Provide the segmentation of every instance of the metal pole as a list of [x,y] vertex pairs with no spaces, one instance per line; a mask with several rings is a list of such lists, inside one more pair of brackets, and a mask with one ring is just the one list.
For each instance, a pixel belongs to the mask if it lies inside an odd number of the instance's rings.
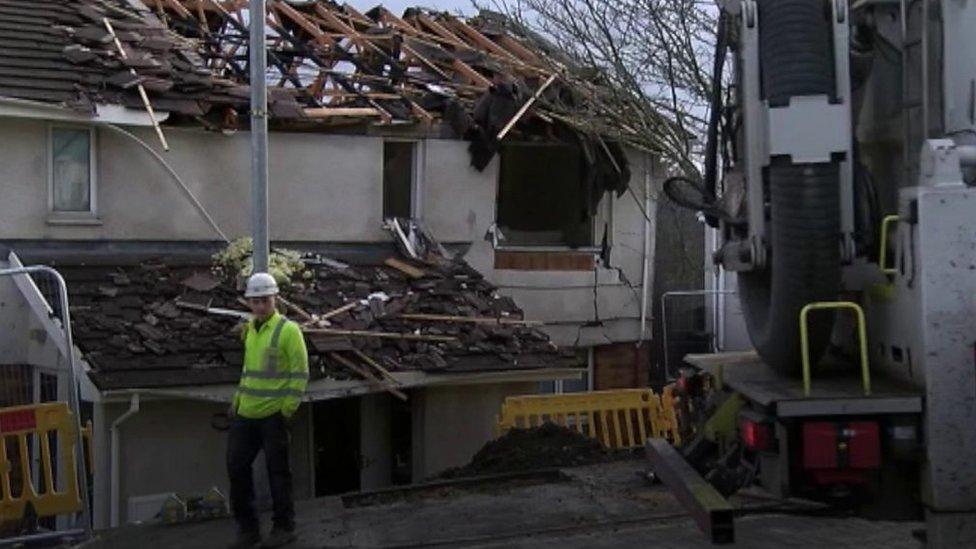
[[251,194],[252,206],[252,228],[254,272],[267,272],[269,255],[268,216],[268,149],[266,67],[266,41],[264,20],[266,16],[266,0],[250,0],[249,6],[250,42],[249,55],[250,65],[252,162]]
[[922,141],[923,143],[929,138],[929,91],[928,87],[929,75],[929,45],[928,41],[929,29],[929,0],[922,0],[921,5],[921,57],[921,92],[922,114]]
[[39,265],[8,269],[0,269],[0,276],[28,275],[32,273],[44,273],[54,278],[58,286],[62,327],[64,333],[67,364],[70,373],[71,387],[68,392],[69,398],[69,405],[75,416],[76,440],[76,452],[74,459],[82,507],[78,519],[81,524],[77,525],[84,531],[86,539],[91,539],[92,527],[90,519],[87,468],[85,462],[87,455],[84,449],[84,441],[81,428],[80,390],[79,385],[79,365],[75,364],[73,337],[71,328],[68,295],[66,283],[59,272],[50,267]]

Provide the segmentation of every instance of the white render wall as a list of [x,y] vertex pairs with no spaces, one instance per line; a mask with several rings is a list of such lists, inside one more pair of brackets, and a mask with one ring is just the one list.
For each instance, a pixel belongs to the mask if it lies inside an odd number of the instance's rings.
[[[226,467],[226,447],[227,433],[214,430],[210,425],[213,414],[226,411],[226,404],[184,400],[152,400],[145,397],[140,404],[140,411],[119,425],[120,501],[120,524],[128,522],[127,512],[128,500],[132,497],[171,493],[186,495],[202,495],[216,486],[225,496],[229,496],[229,484]],[[110,524],[111,480],[111,445],[110,429],[112,422],[130,408],[127,401],[120,403],[98,403],[94,407],[95,455],[93,517],[96,528],[105,528]],[[312,498],[312,473],[308,447],[308,413],[310,406],[301,406],[293,425],[290,452],[294,496],[297,501]],[[259,507],[267,504],[271,498],[262,456],[254,463],[256,499]]]
[[[604,201],[610,200],[613,205],[602,204],[597,219],[597,241],[602,236],[604,221],[611,226],[611,268],[599,267],[596,272],[538,272],[499,270],[493,268],[493,247],[484,237],[494,222],[499,163],[497,156],[483,173],[468,167],[467,143],[460,141],[428,141],[426,147],[428,160],[423,190],[423,218],[436,237],[446,241],[468,241],[473,244],[465,259],[500,288],[503,294],[511,296],[530,319],[552,323],[544,328],[557,344],[588,346],[650,338],[653,307],[650,290],[646,299],[646,325],[642,338],[640,326],[645,235],[648,240],[648,288],[654,287],[653,264],[656,226],[654,214],[657,209],[659,179],[646,155],[630,154],[631,186],[634,192],[618,197],[605,194]],[[598,318],[604,322],[599,326],[582,326]],[[650,220],[645,218],[640,207],[647,203]],[[650,192],[645,197],[645,178]],[[638,206],[635,196],[643,203]]]
[[[136,142],[107,128],[99,128],[96,138],[97,194],[100,226],[57,226],[47,223],[47,123],[6,118],[0,120],[0,156],[6,169],[0,177],[4,198],[0,203],[0,235],[6,239],[83,239],[214,240],[219,239],[193,207],[170,174]],[[381,239],[381,177],[382,141],[370,138],[273,133],[270,140],[270,201],[272,238],[283,240],[367,241]],[[243,132],[227,135],[199,130],[166,129],[171,151],[160,153],[230,237],[249,234],[250,134]],[[153,132],[144,128],[126,128],[157,150],[159,146]]]
[[[650,240],[649,260],[654,258],[654,244],[657,179],[645,155],[630,154],[633,193],[605,199],[597,219],[597,241],[602,235],[604,222],[611,223],[611,268],[601,267],[594,272],[544,272],[494,271],[492,248],[483,238],[494,222],[499,162],[497,158],[481,173],[470,167],[466,141],[428,139],[422,145],[421,215],[436,237],[445,242],[471,242],[466,259],[515,300],[532,319],[557,323],[546,328],[557,344],[586,346],[641,339],[640,312],[646,306],[647,321],[643,339],[649,337],[654,308],[649,294],[643,301],[644,237]],[[161,240],[214,240],[218,239],[171,176],[138,142],[102,126],[96,132],[98,225],[58,225],[47,222],[47,136],[50,126],[44,121],[1,118],[0,123],[0,160],[6,168],[0,176],[4,199],[0,201],[0,239]],[[386,241],[390,236],[382,229],[382,138],[308,133],[272,133],[270,139],[270,213],[271,239],[286,241],[354,242]],[[249,134],[243,131],[228,135],[196,129],[166,128],[171,152],[159,152],[230,237],[249,234]],[[156,136],[147,128],[126,128],[158,151]],[[646,223],[634,196],[647,203],[651,219]],[[602,325],[582,326],[600,317]],[[652,190],[650,197],[644,195],[645,181]],[[648,284],[653,286],[653,272],[647,273]]]

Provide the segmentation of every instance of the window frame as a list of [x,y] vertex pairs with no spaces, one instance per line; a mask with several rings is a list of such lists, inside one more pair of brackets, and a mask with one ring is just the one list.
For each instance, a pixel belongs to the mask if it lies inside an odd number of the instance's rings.
[[[589,216],[589,225],[590,237],[593,244],[574,248],[567,244],[548,243],[544,244],[511,243],[504,240],[498,240],[497,244],[493,244],[493,249],[502,251],[521,252],[545,252],[598,253],[603,250],[599,239],[603,236],[599,234],[598,223],[600,213]],[[504,236],[505,230],[498,223],[500,203],[499,199],[502,182],[502,175],[500,166],[502,153],[501,149],[497,152],[499,159],[499,169],[495,179],[494,225]],[[612,233],[613,201],[610,193],[606,193],[601,200],[599,209],[607,209],[606,215],[611,224],[609,238],[612,244]],[[521,142],[513,142],[509,145],[526,146],[550,146],[553,144],[547,143]]]
[[[387,143],[404,143],[412,145],[410,196],[410,218],[418,220],[422,218],[423,181],[425,174],[425,141],[421,139],[393,138],[385,138],[381,141],[384,148]],[[381,174],[381,195],[380,206],[381,216],[387,221],[383,211],[385,208],[385,180]],[[385,158],[381,149],[381,167],[385,170]]]
[[[90,221],[98,219],[97,180],[97,132],[94,126],[86,125],[57,123],[48,125],[46,137],[47,186],[48,219],[53,222]],[[63,211],[55,210],[54,203],[55,182],[54,177],[54,156],[53,141],[54,133],[58,130],[84,130],[88,132],[89,136],[89,207],[87,211],[82,210],[74,211]]]

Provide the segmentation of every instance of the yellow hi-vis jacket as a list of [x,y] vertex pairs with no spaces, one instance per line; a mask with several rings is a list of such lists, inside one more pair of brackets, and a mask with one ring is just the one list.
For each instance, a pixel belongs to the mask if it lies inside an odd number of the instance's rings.
[[233,401],[233,408],[240,417],[252,419],[266,418],[280,412],[286,417],[292,416],[299,406],[308,381],[308,355],[302,332],[298,325],[276,312],[256,330],[254,320],[248,321],[243,335],[245,350],[244,362],[239,386]]

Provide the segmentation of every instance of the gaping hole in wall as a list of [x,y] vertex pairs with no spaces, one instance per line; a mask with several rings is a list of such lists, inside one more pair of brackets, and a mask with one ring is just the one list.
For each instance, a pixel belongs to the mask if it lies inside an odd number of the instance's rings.
[[383,218],[387,219],[392,217],[407,218],[412,217],[412,191],[415,174],[415,143],[402,141],[386,141],[383,148]]
[[497,206],[497,225],[506,239],[501,244],[513,246],[551,246],[576,248],[594,245],[594,233],[591,201],[600,199],[588,193],[584,180],[584,163],[581,150],[576,146],[548,143],[506,143],[501,146]]

